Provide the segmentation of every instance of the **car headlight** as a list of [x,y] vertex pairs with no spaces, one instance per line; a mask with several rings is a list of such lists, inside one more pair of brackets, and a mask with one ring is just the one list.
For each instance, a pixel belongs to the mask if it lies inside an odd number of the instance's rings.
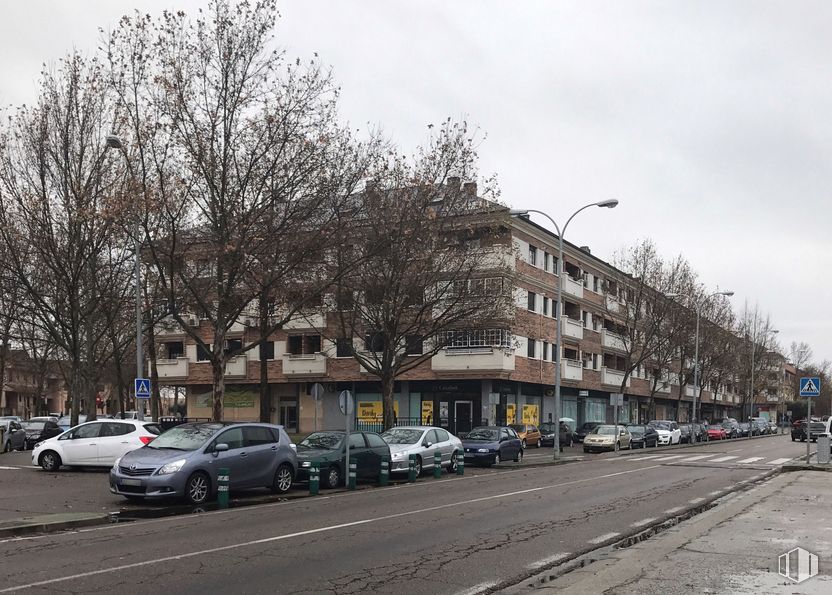
[[178,472],[186,464],[186,459],[181,459],[167,464],[157,471],[156,475],[161,475],[172,474]]
[[403,452],[394,452],[396,453],[392,453],[391,457],[393,461],[398,461],[404,459],[405,455]]
[[120,460],[121,462],[121,457],[120,457],[115,460],[115,461],[112,468],[113,471],[117,471],[119,466]]
[[481,453],[486,453],[490,452],[490,450],[486,448],[480,448],[476,450],[478,451],[476,452]]
[[300,466],[303,468],[310,468],[311,466],[311,462],[309,461],[302,461]]

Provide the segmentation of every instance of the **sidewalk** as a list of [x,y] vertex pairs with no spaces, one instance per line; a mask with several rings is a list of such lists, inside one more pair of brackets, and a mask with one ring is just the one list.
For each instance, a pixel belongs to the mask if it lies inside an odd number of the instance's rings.
[[[802,471],[781,474],[748,491],[734,494],[723,499],[718,506],[628,548],[591,553],[587,555],[593,562],[548,582],[536,584],[535,588],[527,587],[522,591],[551,594],[576,594],[596,593],[630,595],[634,593],[667,595],[696,593],[719,594],[829,594],[832,590],[832,473]],[[778,556],[799,546],[818,556],[818,575],[797,584],[778,574]]]

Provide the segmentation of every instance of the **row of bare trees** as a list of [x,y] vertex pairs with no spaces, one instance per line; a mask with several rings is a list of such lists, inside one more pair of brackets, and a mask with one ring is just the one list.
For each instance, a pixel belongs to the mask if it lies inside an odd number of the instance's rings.
[[[193,19],[180,12],[123,17],[114,31],[102,36],[101,53],[89,58],[73,52],[40,78],[40,94],[35,104],[8,109],[0,131],[0,238],[6,255],[3,272],[19,295],[20,310],[9,318],[27,323],[54,346],[65,364],[74,424],[84,402],[87,416],[95,417],[95,394],[105,372],[110,369],[119,395],[126,394],[134,355],[134,261],[141,259],[143,321],[154,393],[151,403],[154,416],[160,413],[154,330],[161,319],[173,320],[208,358],[212,372],[214,419],[222,419],[226,366],[231,359],[260,346],[286,325],[336,295],[342,303],[334,322],[323,330],[334,341],[349,341],[348,352],[382,383],[386,418],[392,423],[393,379],[439,350],[451,331],[506,317],[512,289],[510,277],[483,292],[482,270],[501,280],[508,261],[493,256],[507,229],[484,211],[497,208],[480,198],[494,190],[491,185],[461,187],[458,179],[474,180],[477,175],[476,135],[462,123],[448,121],[433,129],[426,144],[409,157],[379,133],[360,134],[337,118],[338,89],[330,72],[317,61],[293,60],[275,46],[273,37],[277,14],[274,0],[232,2],[217,0]],[[261,357],[261,418],[270,419],[267,360]],[[245,342],[228,341],[229,331],[243,320],[248,326]],[[352,338],[373,336],[371,349]]]

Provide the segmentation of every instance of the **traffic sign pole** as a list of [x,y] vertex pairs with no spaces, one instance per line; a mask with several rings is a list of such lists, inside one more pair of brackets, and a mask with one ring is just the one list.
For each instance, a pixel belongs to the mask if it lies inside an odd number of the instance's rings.
[[806,428],[805,432],[807,449],[806,454],[806,460],[807,466],[810,462],[811,426],[811,401],[813,397],[820,397],[821,382],[819,377],[801,377],[799,384],[799,396],[807,398],[807,407]]

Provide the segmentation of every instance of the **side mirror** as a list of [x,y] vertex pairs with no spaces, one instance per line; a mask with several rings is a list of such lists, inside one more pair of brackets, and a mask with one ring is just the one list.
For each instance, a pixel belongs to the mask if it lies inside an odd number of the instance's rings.
[[428,448],[432,446],[433,444],[433,443],[429,441],[425,441],[423,444],[424,447]]
[[501,437],[500,440],[500,442],[504,442],[509,440],[509,438],[505,437]]
[[214,446],[213,454],[216,456],[221,452],[229,451],[229,447],[227,443],[219,443]]

